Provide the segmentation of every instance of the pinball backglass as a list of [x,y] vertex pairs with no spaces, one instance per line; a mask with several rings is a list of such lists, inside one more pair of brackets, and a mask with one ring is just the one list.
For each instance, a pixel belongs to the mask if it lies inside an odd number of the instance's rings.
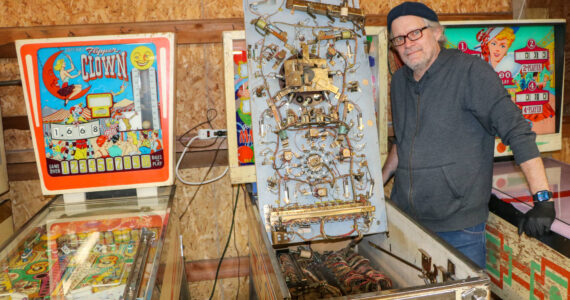
[[[451,22],[442,23],[445,27],[445,34],[447,38],[445,48],[456,48],[466,53],[477,56],[486,61],[494,68],[513,101],[520,109],[523,116],[537,135],[536,143],[540,151],[555,151],[561,149],[561,129],[562,115],[565,30],[566,25],[565,20],[526,20],[520,21]],[[495,145],[495,156],[513,155],[509,147],[504,144],[497,138]]]
[[16,44],[26,103],[35,151],[36,160],[44,194],[54,194],[64,192],[78,192],[164,185],[173,184],[173,170],[171,161],[173,157],[174,89],[174,33],[160,34],[128,35],[25,40],[18,40]]

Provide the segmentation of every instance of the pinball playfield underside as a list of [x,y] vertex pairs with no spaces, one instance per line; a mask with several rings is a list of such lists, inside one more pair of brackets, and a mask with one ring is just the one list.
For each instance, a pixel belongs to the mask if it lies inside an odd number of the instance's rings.
[[371,72],[366,51],[366,37],[363,27],[365,17],[354,1],[323,1],[319,3],[297,0],[256,2],[244,0],[250,95],[252,99],[252,120],[260,214],[273,244],[341,238],[386,231],[386,223],[375,112],[371,83]]

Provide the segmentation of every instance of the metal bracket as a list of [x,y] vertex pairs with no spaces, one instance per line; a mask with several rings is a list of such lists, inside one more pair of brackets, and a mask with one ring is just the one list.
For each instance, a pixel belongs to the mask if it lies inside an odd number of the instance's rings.
[[455,265],[449,260],[448,259],[447,266],[447,273],[446,271],[443,275],[443,280],[444,282],[450,280],[455,280]]
[[432,267],[432,259],[430,255],[425,251],[422,249],[418,249],[420,252],[422,256],[422,274],[432,283],[436,283],[437,281],[438,268],[434,263],[433,265],[433,271],[431,271]]

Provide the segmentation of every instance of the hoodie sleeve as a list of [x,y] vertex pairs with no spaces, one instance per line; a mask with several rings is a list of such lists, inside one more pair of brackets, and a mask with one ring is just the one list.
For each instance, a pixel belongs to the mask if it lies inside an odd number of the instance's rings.
[[528,160],[540,156],[535,140],[537,136],[531,129],[529,124],[522,115],[521,110],[515,105],[498,76],[491,66],[483,60],[473,57],[473,61],[467,70],[467,80],[465,94],[465,105],[475,116],[486,130],[491,134],[500,137],[503,143],[510,146],[518,165]]

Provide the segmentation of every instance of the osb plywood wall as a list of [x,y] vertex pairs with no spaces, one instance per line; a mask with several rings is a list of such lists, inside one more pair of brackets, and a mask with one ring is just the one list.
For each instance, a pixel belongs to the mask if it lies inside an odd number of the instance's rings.
[[[36,0],[4,0],[0,5],[0,27],[83,24],[89,24],[175,20],[228,18],[243,16],[241,0],[149,0],[145,1],[133,0],[118,1],[114,0],[60,1]],[[476,13],[511,12],[511,0],[428,0],[421,1],[433,8],[439,13],[469,14]],[[386,14],[390,8],[399,4],[404,0],[361,0],[361,6],[367,14]],[[280,2],[284,0],[268,0]]]
[[[440,0],[426,0],[417,2],[422,2],[429,6],[439,14],[470,14],[477,13],[482,14],[496,12],[511,12],[511,0],[467,0],[463,1],[459,0],[444,1]],[[366,14],[387,14],[390,9],[391,8],[405,1],[402,0],[373,1],[361,0],[360,3]]]
[[[109,23],[228,18],[243,16],[241,0],[126,0],[122,1],[108,0],[66,1],[50,0],[5,0],[0,2],[0,27],[17,27],[32,26]],[[176,134],[180,135],[197,124],[206,120],[206,110],[212,108],[217,110],[217,118],[212,121],[215,128],[226,128],[225,117],[222,44],[180,45],[177,50],[177,99]],[[188,210],[181,220],[183,235],[184,251],[187,260],[215,259],[221,256],[228,232],[235,191],[226,176],[221,181],[201,187],[194,198],[197,187],[186,186],[178,182],[174,210],[175,216],[179,216],[188,206]],[[17,228],[22,225],[46,203],[36,180],[10,182],[11,192],[2,196],[13,199],[14,217]],[[483,14],[511,12],[511,0],[429,0],[423,2],[434,8],[439,14]],[[247,234],[244,205],[244,198],[240,198],[237,210],[235,238],[230,244],[226,257],[232,257],[248,255]],[[3,116],[22,116],[26,114],[21,87],[0,87],[0,102]],[[4,131],[7,151],[13,151],[31,148],[31,137],[29,131],[12,129]],[[247,284],[246,280],[225,279],[218,286],[216,298],[234,297],[236,288],[240,287],[240,298],[247,298]],[[403,1],[361,0],[362,6],[367,14],[386,15],[389,9]],[[0,59],[0,81],[20,79],[16,59]],[[191,283],[192,298],[207,298],[213,282]],[[200,181],[207,168],[181,170],[185,180]],[[224,167],[215,167],[210,174],[220,174]]]

